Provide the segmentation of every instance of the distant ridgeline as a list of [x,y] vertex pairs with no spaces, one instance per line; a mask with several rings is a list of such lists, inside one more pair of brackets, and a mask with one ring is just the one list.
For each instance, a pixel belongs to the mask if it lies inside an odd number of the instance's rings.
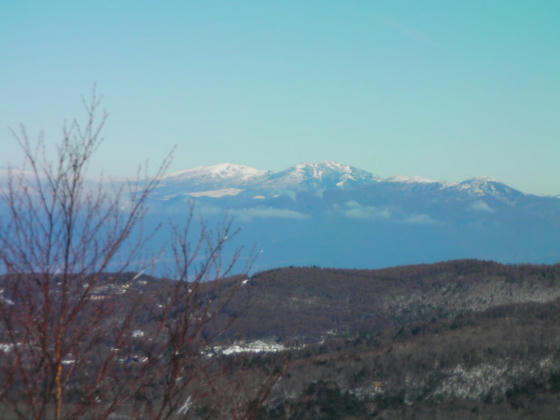
[[[467,258],[475,258],[510,263],[555,263],[560,261],[560,198],[523,193],[486,176],[457,183],[431,181],[416,177],[380,178],[366,171],[331,161],[315,163],[303,163],[279,172],[265,171],[234,164],[223,164],[195,168],[168,174],[150,196],[145,232],[163,223],[164,227],[150,242],[158,253],[169,241],[170,233],[164,226],[168,220],[181,224],[189,213],[189,203],[195,201],[197,214],[204,217],[210,228],[227,214],[242,230],[234,240],[237,245],[256,248],[260,254],[252,270],[257,271],[276,267],[313,265],[343,268],[375,268]],[[159,270],[162,274],[172,257],[164,254],[160,260]],[[0,217],[5,210],[0,206]]]
[[[255,270],[292,265],[312,265],[354,268],[372,268],[464,258],[490,259],[510,263],[554,263],[560,261],[560,201],[558,197],[525,194],[488,177],[474,178],[458,183],[438,182],[415,177],[379,178],[366,171],[329,161],[314,163],[303,163],[279,172],[263,171],[241,165],[225,164],[196,168],[170,174],[164,178],[150,199],[151,211],[149,219],[154,225],[166,217],[179,221],[186,213],[190,201],[195,199],[199,213],[213,222],[228,213],[242,229],[238,244],[258,246],[261,251]],[[163,232],[158,239],[164,243],[166,236]]]

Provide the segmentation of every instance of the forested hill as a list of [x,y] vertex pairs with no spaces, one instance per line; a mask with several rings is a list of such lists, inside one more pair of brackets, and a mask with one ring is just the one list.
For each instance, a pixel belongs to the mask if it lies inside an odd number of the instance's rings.
[[[115,366],[119,369],[148,363],[156,352],[167,348],[167,336],[160,331],[161,320],[168,320],[171,325],[183,325],[191,335],[185,353],[208,371],[221,372],[221,380],[246,384],[245,397],[252,398],[250,390],[271,379],[259,411],[259,418],[272,419],[441,418],[560,418],[560,266],[504,265],[489,261],[459,260],[434,264],[405,266],[376,270],[353,270],[310,267],[293,267],[264,271],[249,277],[239,276],[198,284],[177,282],[133,273],[103,275],[91,291],[91,306],[105,305],[113,309],[104,313],[103,325],[112,326],[125,318],[128,308],[134,308],[130,340],[121,346]],[[6,288],[12,279],[2,276],[0,298],[5,308],[16,309],[29,295],[19,293],[17,282],[12,289]],[[195,402],[197,418],[217,418],[205,399]],[[115,347],[108,334],[96,348],[96,354],[112,354]],[[14,345],[3,341],[3,353],[11,356]],[[239,387],[221,387],[222,392],[239,395]],[[51,299],[57,299],[59,291],[55,277]],[[256,346],[266,353],[250,353]],[[177,330],[170,330],[172,343]],[[178,284],[185,293],[177,295]],[[170,296],[182,296],[170,303]]]
[[263,412],[262,418],[341,419],[371,418],[390,419],[471,419],[488,418],[521,419],[529,418],[560,419],[560,329],[560,266],[504,265],[486,261],[462,260],[428,265],[405,266],[379,270],[346,270],[311,268],[287,268],[258,273],[246,283],[252,297],[251,305],[234,326],[237,335],[290,343],[298,350],[270,356],[268,363],[277,364],[288,359],[287,371],[277,385]]
[[[493,262],[472,260],[460,260],[434,264],[405,266],[376,270],[347,270],[311,267],[291,267],[262,272],[252,276],[246,286],[251,297],[251,305],[235,323],[236,332],[242,336],[275,338],[283,341],[293,339],[314,342],[327,334],[336,335],[390,328],[436,319],[448,319],[460,314],[476,312],[503,305],[530,302],[548,302],[560,297],[560,265],[549,266],[525,265],[504,265]],[[241,300],[231,305],[241,305]]]

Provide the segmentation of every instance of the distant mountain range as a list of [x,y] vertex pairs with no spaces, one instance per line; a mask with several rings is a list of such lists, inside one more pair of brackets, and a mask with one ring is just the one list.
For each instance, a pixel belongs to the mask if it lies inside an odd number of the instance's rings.
[[247,195],[251,193],[262,193],[251,198],[258,200],[274,198],[284,195],[291,197],[298,193],[311,193],[318,196],[329,190],[350,191],[373,189],[393,190],[398,194],[404,191],[421,190],[433,192],[464,194],[471,197],[491,197],[506,201],[526,195],[494,179],[487,177],[477,177],[457,183],[435,181],[418,177],[397,176],[386,178],[381,178],[361,169],[331,161],[323,161],[312,163],[301,163],[282,171],[265,171],[237,164],[225,163],[175,172],[165,176],[155,195],[162,199],[171,199],[183,196],[221,198],[227,196]]
[[503,262],[521,262],[552,263],[560,260],[560,197],[526,194],[489,177],[478,177],[455,183],[434,181],[416,177],[401,177],[381,178],[361,169],[331,161],[302,163],[278,172],[260,170],[241,165],[226,163],[174,172],[166,176],[150,198],[151,211],[149,219],[155,221],[165,217],[177,220],[184,216],[189,201],[195,199],[199,212],[211,221],[228,212],[243,229],[239,239],[244,244],[256,244],[262,251],[256,268],[295,265],[311,265],[370,268],[462,258],[492,259]]

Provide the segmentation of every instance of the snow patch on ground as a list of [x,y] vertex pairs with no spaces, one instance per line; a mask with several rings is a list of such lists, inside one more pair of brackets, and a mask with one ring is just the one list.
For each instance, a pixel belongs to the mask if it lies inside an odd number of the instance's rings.
[[257,340],[252,342],[246,343],[236,343],[227,347],[218,346],[214,346],[213,349],[214,353],[217,354],[230,355],[242,353],[261,353],[276,352],[283,351],[289,349],[281,343],[276,343],[266,342],[261,340]]

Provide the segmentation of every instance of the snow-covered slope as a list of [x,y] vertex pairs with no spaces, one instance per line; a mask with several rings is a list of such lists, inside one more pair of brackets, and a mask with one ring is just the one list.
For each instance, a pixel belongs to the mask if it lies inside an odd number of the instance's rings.
[[484,176],[485,177],[477,177],[469,179],[452,186],[452,187],[460,191],[466,192],[471,195],[480,197],[487,196],[493,197],[500,200],[506,201],[510,201],[523,195],[525,195],[519,191],[514,189],[492,178]]
[[333,161],[324,161],[320,162],[313,162],[301,163],[282,171],[270,174],[260,185],[261,189],[278,190],[313,190],[322,191],[328,189],[345,188],[362,185],[366,185],[377,181],[377,178],[368,172],[348,165],[344,165]]
[[377,181],[376,177],[366,171],[346,165],[331,161],[321,161],[323,162],[301,163],[282,171],[275,172],[256,169],[246,166],[229,163],[223,163],[211,166],[189,169],[172,173],[163,178],[160,187],[156,190],[156,195],[167,198],[180,196],[212,197],[216,198],[235,195],[243,191],[249,190],[253,192],[253,196],[265,197],[273,195],[284,194],[291,196],[295,193],[304,191],[320,193],[329,189],[349,188],[362,185],[367,185]]
[[156,197],[167,200],[177,197],[191,196],[194,197],[209,197],[218,198],[226,196],[233,196],[264,179],[269,172],[242,165],[229,163],[221,163],[210,166],[202,166],[171,173],[162,178],[161,182],[155,193]]
[[373,182],[377,179],[369,172],[346,165],[331,161],[321,161],[323,162],[301,163],[282,171],[276,172],[260,170],[246,166],[229,163],[223,163],[211,166],[193,168],[172,173],[164,177],[162,181],[163,186],[173,185],[177,187],[192,188],[197,188],[201,186],[210,187],[214,189],[229,187],[246,187],[262,189],[280,190],[294,188],[298,189],[307,188],[334,188],[355,185],[363,185]]
[[267,172],[253,168],[247,166],[229,163],[222,163],[210,166],[202,166],[171,173],[167,175],[161,180],[164,185],[172,183],[177,184],[182,183],[195,186],[200,185],[210,185],[216,187],[239,186],[255,182],[267,174]]
[[158,190],[160,194],[186,195],[216,197],[233,196],[247,189],[260,194],[284,193],[290,195],[296,192],[322,192],[326,190],[353,189],[370,186],[383,185],[396,191],[426,188],[431,191],[435,189],[452,191],[458,194],[467,194],[474,197],[488,196],[508,201],[509,197],[518,197],[524,194],[490,177],[478,177],[459,182],[442,182],[419,177],[395,176],[387,178],[378,177],[367,171],[333,161],[321,161],[300,163],[284,170],[274,172],[231,163],[222,163],[210,166],[202,166],[171,173],[164,177]]
[[249,181],[262,176],[267,172],[243,165],[228,163],[221,163],[210,166],[201,166],[172,173],[171,173],[164,177],[164,180],[173,180],[177,181],[196,180],[201,181],[206,180],[214,182],[227,181],[236,182],[240,183]]

